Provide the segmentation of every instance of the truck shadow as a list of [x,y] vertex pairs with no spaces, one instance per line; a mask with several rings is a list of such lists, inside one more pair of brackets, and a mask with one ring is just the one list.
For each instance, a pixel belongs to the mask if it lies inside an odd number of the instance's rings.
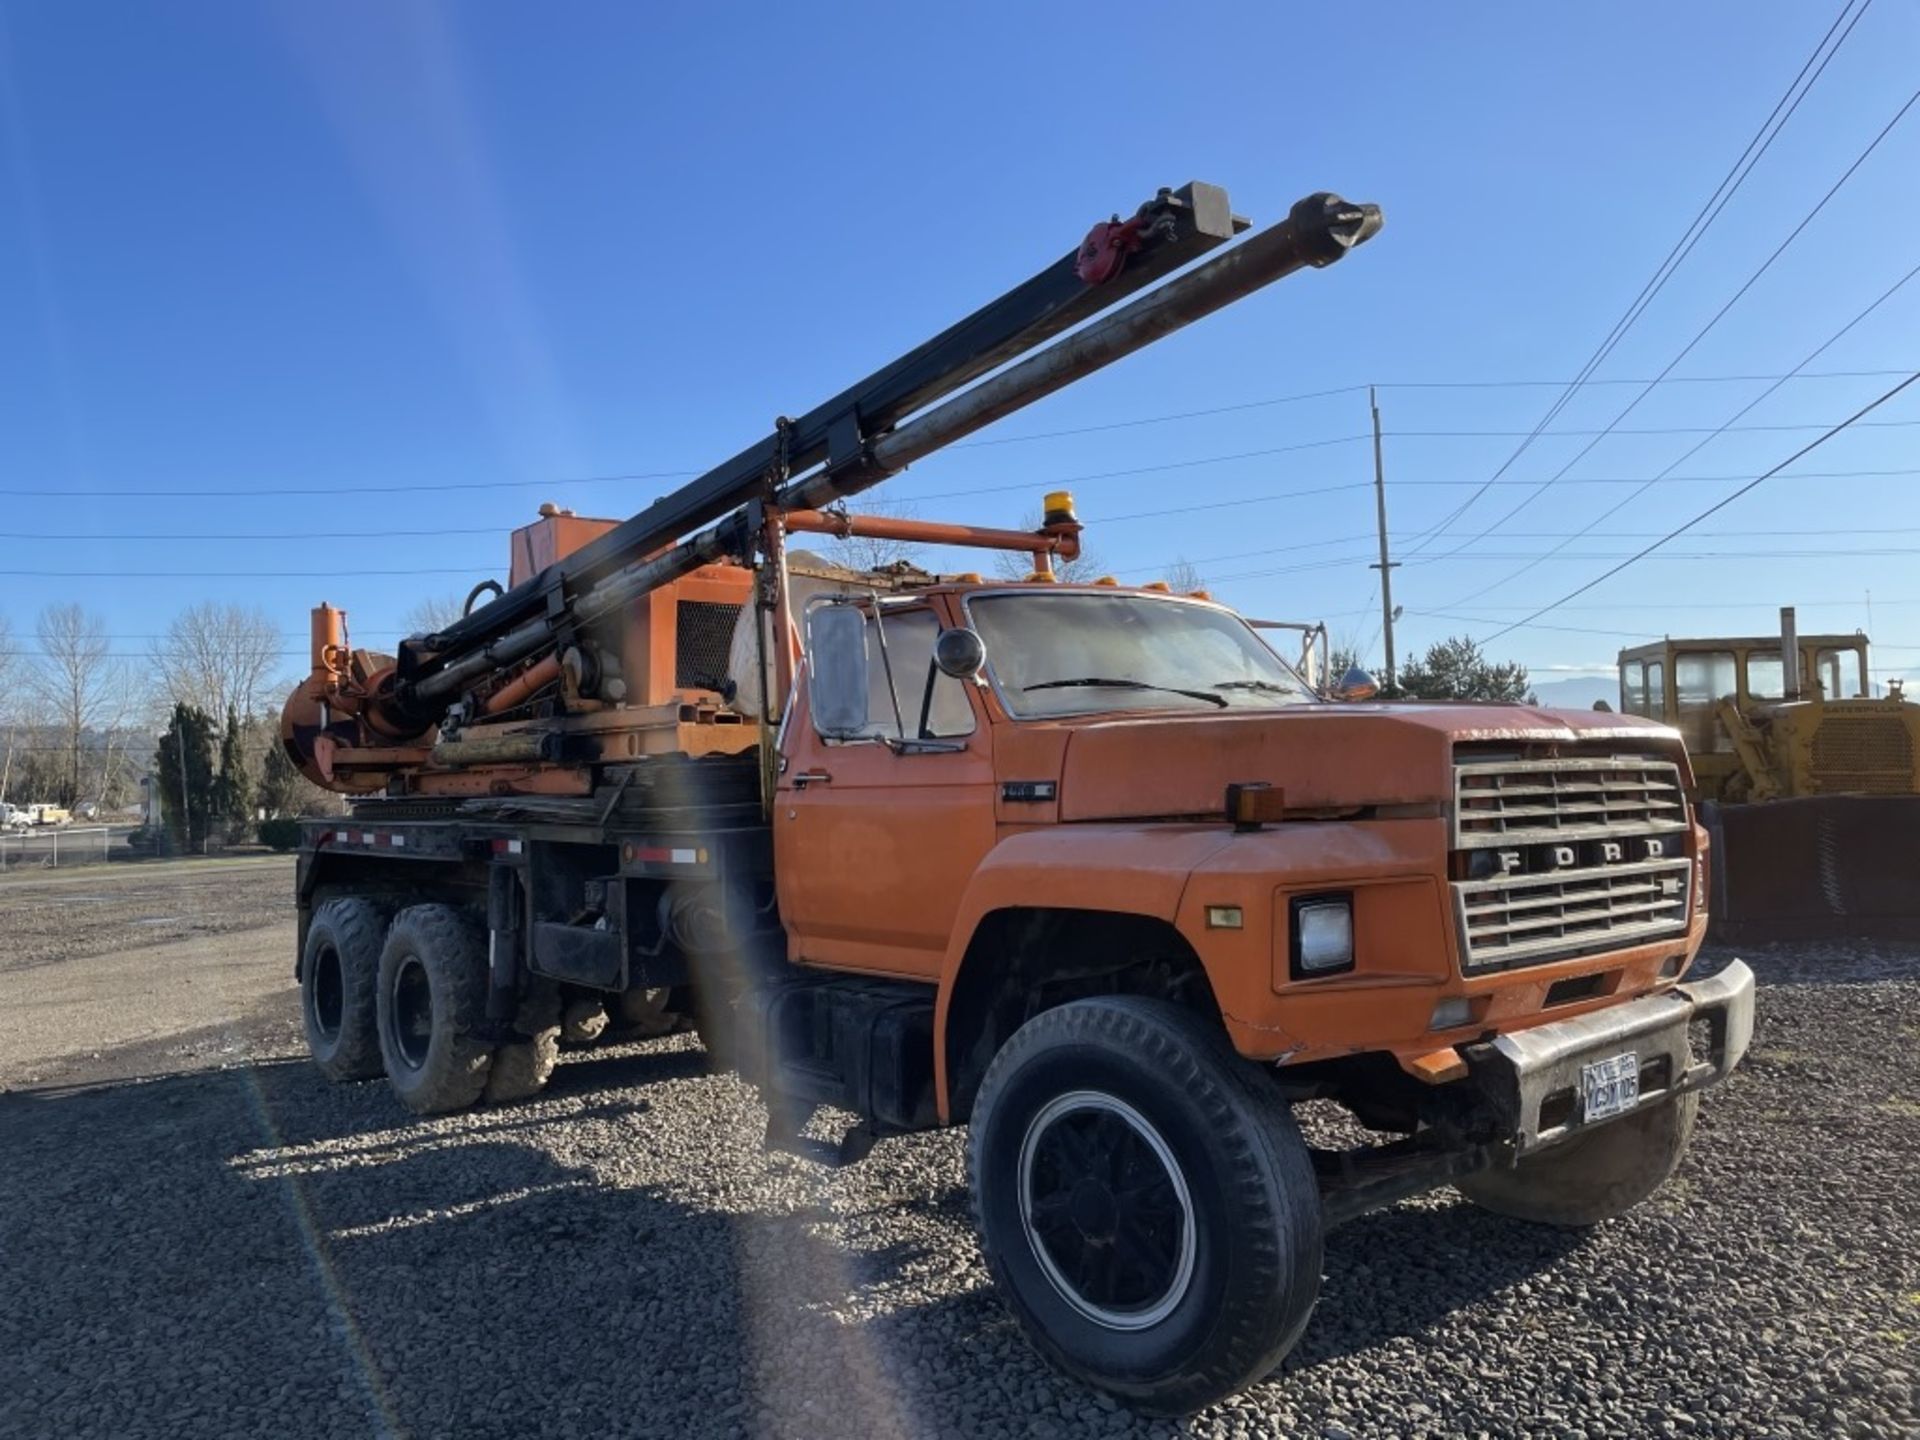
[[[605,1086],[698,1076],[700,1051],[664,1049],[562,1067],[564,1082],[535,1104],[416,1122],[377,1084],[328,1086],[303,1062],[0,1098],[0,1246],[15,1299],[0,1315],[0,1434],[198,1432],[215,1416],[235,1434],[550,1434],[561,1416],[583,1434],[914,1435],[999,1428],[1023,1434],[1043,1417],[1097,1406],[1097,1396],[1051,1371],[1029,1347],[985,1280],[949,1136],[887,1142],[856,1177],[758,1151],[760,1111],[734,1081],[714,1080],[662,1107]],[[1272,1390],[1284,1403],[1288,1375],[1408,1336],[1552,1263],[1578,1241],[1460,1206],[1393,1210],[1358,1220],[1329,1237],[1322,1306]],[[705,1128],[678,1111],[699,1105]]]
[[1404,1338],[1416,1339],[1464,1309],[1536,1277],[1582,1246],[1581,1233],[1527,1224],[1491,1214],[1444,1191],[1438,1203],[1406,1204],[1361,1216],[1327,1235],[1320,1300],[1311,1323],[1281,1374],[1312,1368]]
[[661,1048],[657,1045],[629,1044],[604,1049],[563,1052],[563,1062],[556,1070],[545,1094],[549,1098],[599,1092],[609,1087],[643,1086],[668,1081],[700,1078],[710,1073],[706,1052],[697,1043],[681,1040],[679,1048]]

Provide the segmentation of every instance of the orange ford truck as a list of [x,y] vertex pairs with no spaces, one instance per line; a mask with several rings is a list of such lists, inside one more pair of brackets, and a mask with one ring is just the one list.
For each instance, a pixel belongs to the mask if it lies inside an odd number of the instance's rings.
[[[1268,1373],[1309,1323],[1328,1226],[1441,1183],[1498,1212],[1552,1225],[1591,1226],[1645,1199],[1681,1161],[1701,1091],[1738,1064],[1752,1031],[1753,976],[1737,962],[1702,982],[1686,978],[1706,928],[1706,838],[1690,811],[1691,772],[1676,732],[1632,717],[1517,707],[1354,702],[1284,661],[1243,618],[1199,594],[1058,579],[1082,532],[1070,495],[1052,494],[1030,533],[849,514],[835,504],[936,448],[1282,275],[1332,264],[1380,227],[1379,211],[1318,194],[1252,237],[1213,187],[1188,185],[1103,226],[1027,284],[637,516],[617,523],[552,512],[515,534],[509,583],[456,624],[384,655],[351,647],[341,610],[315,610],[312,672],[287,702],[282,741],[304,772],[356,798],[349,818],[308,823],[298,865],[302,1004],[314,1058],[333,1079],[385,1077],[407,1107],[426,1113],[535,1094],[551,1072],[561,1031],[684,1020],[766,1099],[769,1144],[813,1154],[799,1130],[824,1107],[846,1126],[830,1162],[852,1163],[883,1137],[963,1123],[981,1245],[1006,1302],[1054,1364],[1149,1411],[1188,1412]],[[867,535],[1022,555],[1028,578],[834,571],[786,542],[816,534]],[[1344,1105],[1377,1142],[1337,1152],[1308,1146],[1292,1109],[1310,1098]]]

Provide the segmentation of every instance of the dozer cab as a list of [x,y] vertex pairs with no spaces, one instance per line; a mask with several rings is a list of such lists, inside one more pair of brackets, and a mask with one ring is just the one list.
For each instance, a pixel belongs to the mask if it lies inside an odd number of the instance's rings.
[[1920,840],[1920,705],[1904,699],[1897,682],[1886,697],[1872,697],[1866,634],[1799,635],[1792,607],[1785,607],[1778,635],[1673,639],[1625,650],[1618,655],[1622,711],[1671,724],[1682,734],[1691,759],[1703,821],[1715,832],[1716,936],[1742,939],[1920,932],[1920,892],[1910,871]]

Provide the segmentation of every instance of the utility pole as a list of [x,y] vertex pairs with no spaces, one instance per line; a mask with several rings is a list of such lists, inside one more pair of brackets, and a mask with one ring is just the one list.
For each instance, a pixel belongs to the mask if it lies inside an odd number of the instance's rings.
[[182,856],[191,854],[191,813],[186,754],[187,732],[184,708],[177,705],[175,715],[180,776],[183,829]]
[[1369,403],[1371,411],[1378,536],[1380,560],[1373,568],[1380,570],[1384,653],[1384,676],[1386,689],[1391,693],[1397,684],[1393,627],[1394,619],[1390,573],[1397,566],[1390,560],[1380,415],[1374,387],[1369,385]]

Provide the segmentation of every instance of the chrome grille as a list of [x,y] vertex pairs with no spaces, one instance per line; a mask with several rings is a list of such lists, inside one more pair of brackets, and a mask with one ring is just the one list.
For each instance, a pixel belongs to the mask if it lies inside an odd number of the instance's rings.
[[1522,963],[1536,963],[1602,948],[1621,948],[1686,929],[1692,861],[1683,859],[1603,866],[1541,875],[1505,876],[1453,884],[1456,914],[1470,974]]
[[1456,765],[1454,828],[1456,848],[1477,848],[1641,836],[1662,833],[1684,834],[1687,828],[1684,795],[1676,764],[1653,758],[1615,757],[1596,759],[1473,762]]
[[1544,962],[1599,950],[1620,948],[1686,930],[1693,864],[1686,854],[1687,810],[1678,765],[1656,757],[1617,757],[1467,761],[1457,764],[1453,826],[1457,878],[1451,885],[1464,966],[1469,974]]

